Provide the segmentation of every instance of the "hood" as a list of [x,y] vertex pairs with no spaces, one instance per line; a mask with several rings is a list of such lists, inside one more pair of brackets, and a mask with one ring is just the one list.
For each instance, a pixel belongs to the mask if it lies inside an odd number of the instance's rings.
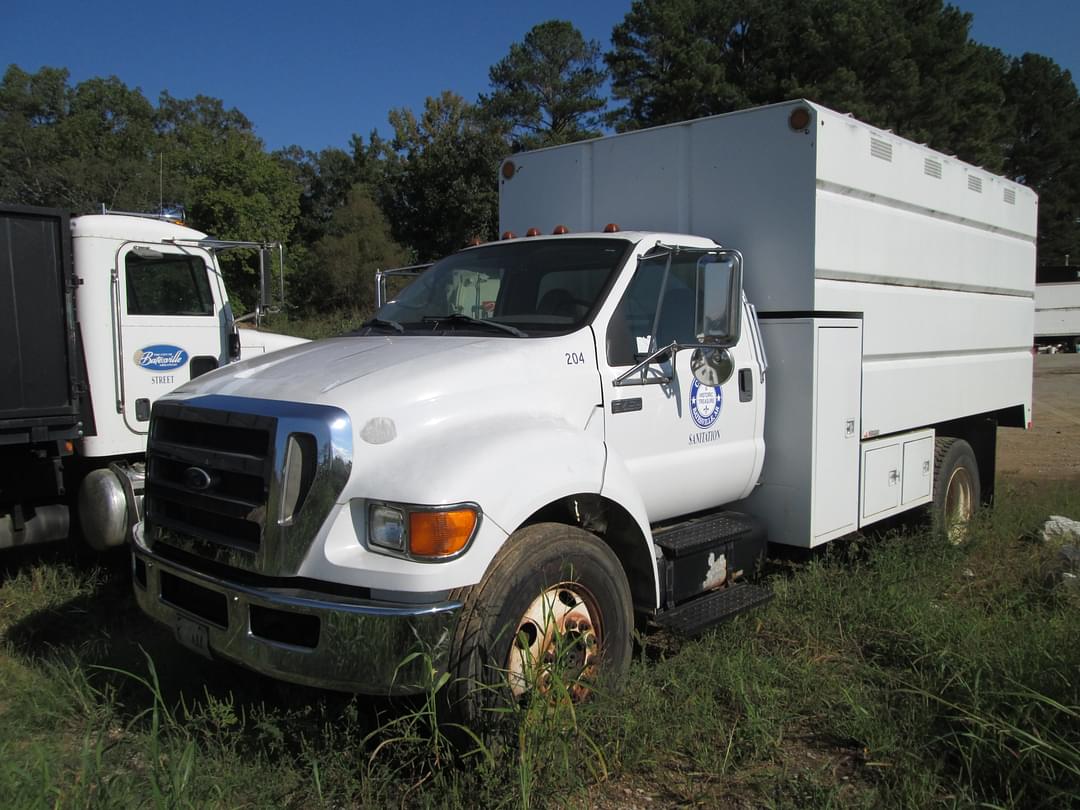
[[[445,356],[476,355],[477,344],[488,344],[521,343],[511,338],[488,338],[413,336],[368,336],[339,338],[306,343],[224,367],[184,384],[175,393],[189,396],[226,395],[326,404],[338,401],[339,389],[375,374],[382,378],[400,379],[411,375],[430,376],[433,368],[443,367],[448,361]],[[416,368],[402,369],[412,364]]]

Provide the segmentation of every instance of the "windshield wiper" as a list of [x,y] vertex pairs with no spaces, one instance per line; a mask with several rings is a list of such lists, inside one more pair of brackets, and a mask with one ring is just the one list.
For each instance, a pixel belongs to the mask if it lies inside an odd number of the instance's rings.
[[422,322],[436,324],[447,322],[465,323],[493,329],[511,334],[517,337],[527,337],[527,333],[513,326],[495,321],[477,318],[460,313],[452,313],[444,316],[425,316]]
[[375,328],[390,329],[398,333],[404,334],[405,330],[404,326],[395,320],[386,319],[375,317],[361,324],[361,329],[368,328]]

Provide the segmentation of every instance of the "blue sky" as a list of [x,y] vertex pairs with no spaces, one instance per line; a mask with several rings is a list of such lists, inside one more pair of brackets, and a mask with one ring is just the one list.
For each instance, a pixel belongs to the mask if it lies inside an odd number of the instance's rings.
[[[124,0],[102,3],[68,0],[7,0],[0,30],[0,67],[13,63],[31,72],[45,65],[69,68],[73,83],[95,76],[115,75],[153,100],[165,89],[179,99],[201,94],[217,97],[247,114],[270,149],[296,143],[308,149],[347,145],[352,132],[366,136],[374,127],[389,135],[388,110],[403,106],[419,110],[425,98],[449,88],[470,100],[488,89],[488,69],[535,24],[551,18],[567,19],[607,50],[612,27],[626,15],[631,0],[550,0],[541,3],[516,0],[445,0],[431,3],[318,0],[295,2],[238,0],[158,2]],[[1032,50],[1052,57],[1080,82],[1080,0],[954,0],[954,4],[974,14],[973,38],[1015,55]]]

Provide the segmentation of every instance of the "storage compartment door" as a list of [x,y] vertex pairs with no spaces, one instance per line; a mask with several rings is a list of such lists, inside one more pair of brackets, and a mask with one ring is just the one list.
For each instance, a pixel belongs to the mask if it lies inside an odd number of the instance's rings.
[[864,520],[895,509],[900,505],[902,489],[901,480],[901,444],[897,442],[866,450],[864,458],[864,477],[862,495],[862,516]]
[[813,518],[813,537],[816,544],[854,530],[857,526],[860,434],[861,365],[862,359],[861,329],[855,322],[851,327],[821,326],[817,328],[815,367]]
[[932,436],[905,442],[903,446],[903,474],[902,505],[912,505],[921,500],[929,500],[932,488],[934,440]]

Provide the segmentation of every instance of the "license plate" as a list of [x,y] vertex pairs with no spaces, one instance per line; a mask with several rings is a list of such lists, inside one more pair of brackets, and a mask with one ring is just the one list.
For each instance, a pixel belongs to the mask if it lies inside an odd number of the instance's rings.
[[207,658],[211,658],[209,646],[209,631],[207,626],[198,622],[182,617],[177,617],[174,629],[177,640],[183,645],[189,649]]

